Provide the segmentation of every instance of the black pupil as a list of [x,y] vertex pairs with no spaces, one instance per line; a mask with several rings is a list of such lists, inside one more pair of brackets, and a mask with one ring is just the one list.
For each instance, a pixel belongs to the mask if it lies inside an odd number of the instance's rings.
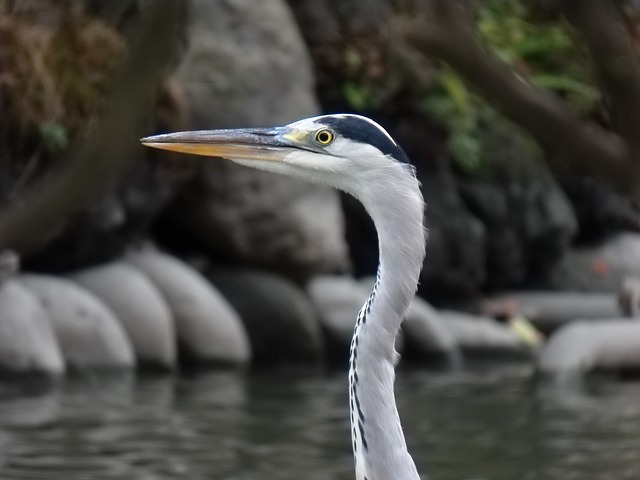
[[323,131],[319,133],[318,138],[321,143],[327,143],[330,139],[330,135],[328,132],[324,131]]

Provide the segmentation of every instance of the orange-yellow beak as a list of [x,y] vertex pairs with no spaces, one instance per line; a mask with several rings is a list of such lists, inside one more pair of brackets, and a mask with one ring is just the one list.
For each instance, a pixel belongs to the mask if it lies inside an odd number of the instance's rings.
[[141,142],[147,146],[167,150],[198,155],[239,159],[281,161],[291,152],[305,147],[300,145],[295,141],[286,127],[277,128],[229,129],[201,131],[191,131],[163,134],[142,138]]

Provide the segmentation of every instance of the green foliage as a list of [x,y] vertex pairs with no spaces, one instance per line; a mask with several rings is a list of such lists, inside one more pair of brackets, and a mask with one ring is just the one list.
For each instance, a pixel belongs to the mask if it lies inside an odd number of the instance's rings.
[[479,130],[481,110],[488,107],[472,94],[468,90],[461,78],[452,70],[448,67],[444,67],[440,76],[439,85],[426,97],[423,107],[441,121],[448,130],[447,147],[450,154],[457,164],[466,171],[472,171],[478,168],[480,163],[481,144]]
[[[564,98],[583,114],[593,111],[599,100],[599,92],[594,85],[586,54],[575,43],[568,26],[562,20],[533,22],[529,18],[525,2],[516,0],[490,0],[482,3],[477,14],[477,29],[484,42],[524,80],[553,91]],[[538,155],[537,148],[527,134],[511,124],[506,128],[503,124],[508,123],[478,96],[469,91],[462,79],[451,68],[444,66],[437,81],[427,94],[422,105],[429,113],[438,119],[447,130],[447,148],[453,160],[460,169],[469,173],[476,172],[492,160],[490,155],[495,153],[495,127],[499,122],[501,131],[509,131],[522,147],[531,150],[532,158]]]
[[380,105],[370,88],[352,81],[342,84],[342,95],[348,106],[355,111],[365,112],[373,110]]
[[43,144],[48,152],[58,152],[63,150],[68,146],[69,141],[67,129],[61,123],[53,121],[44,121],[39,124],[39,133]]
[[[33,139],[42,140],[42,147],[50,153],[58,152],[66,146],[68,139],[85,129],[89,120],[103,105],[106,92],[120,63],[126,54],[125,38],[113,27],[87,14],[81,9],[71,8],[64,2],[48,2],[43,15],[36,18],[20,13],[20,9],[12,9],[8,12],[3,12],[1,6],[12,3],[0,1],[0,35],[2,47],[0,51],[0,95],[1,113],[4,127],[0,133],[0,141],[11,158],[18,160],[24,153],[40,146],[27,144]],[[62,29],[45,19],[51,17],[64,19]]]
[[426,98],[423,107],[433,115],[442,121],[447,130],[446,147],[457,168],[462,172],[472,175],[489,174],[497,169],[511,168],[526,169],[534,166],[536,161],[541,160],[541,150],[529,134],[512,122],[506,119],[478,96],[468,92],[463,95],[458,91],[463,82],[451,69],[445,69],[443,76],[445,80]]
[[381,89],[382,90],[377,64],[378,59],[366,50],[366,46],[360,45],[352,45],[344,50],[341,56],[344,77],[341,83],[340,90],[340,94],[342,99],[350,109],[362,112],[367,112],[374,111],[380,108],[383,101]]

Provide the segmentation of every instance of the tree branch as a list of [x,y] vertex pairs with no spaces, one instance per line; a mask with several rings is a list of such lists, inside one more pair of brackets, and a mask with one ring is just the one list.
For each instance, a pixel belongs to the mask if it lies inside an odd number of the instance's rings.
[[162,71],[169,61],[177,35],[177,29],[180,13],[178,0],[151,3],[131,43],[132,47],[121,71],[116,80],[102,116],[91,126],[87,135],[80,139],[71,147],[67,163],[49,176],[36,183],[23,195],[0,212],[0,250],[12,249],[22,253],[34,250],[59,231],[69,218],[111,188],[119,176],[140,152],[139,140],[148,126],[156,88],[160,82]]
[[572,1],[562,0],[561,5],[564,15],[576,30],[582,35],[595,67],[598,79],[606,95],[611,102],[614,126],[628,145],[630,157],[640,167],[640,65],[629,35],[625,29],[620,16],[612,2],[608,0],[590,0]]
[[425,16],[403,26],[404,36],[411,45],[423,54],[437,58],[447,63],[483,96],[512,120],[524,127],[534,136],[554,159],[550,166],[558,172],[596,176],[605,179],[627,194],[634,194],[637,187],[635,179],[629,177],[628,147],[619,137],[583,120],[554,95],[517,77],[509,67],[482,47],[475,34],[468,11],[461,2],[453,0],[432,0],[425,3]]

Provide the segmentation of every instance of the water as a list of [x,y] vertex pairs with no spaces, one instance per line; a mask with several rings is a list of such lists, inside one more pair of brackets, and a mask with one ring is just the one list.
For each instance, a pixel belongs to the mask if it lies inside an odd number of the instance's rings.
[[[343,373],[316,374],[216,372],[174,377],[90,377],[70,379],[47,389],[37,384],[0,384],[0,476],[3,480],[184,479],[270,480],[275,479],[354,479],[347,420],[346,382]],[[640,479],[640,383],[606,381],[592,382],[577,390],[539,385],[525,367],[439,373],[400,371],[397,382],[398,401],[410,447],[422,473],[434,480]]]

